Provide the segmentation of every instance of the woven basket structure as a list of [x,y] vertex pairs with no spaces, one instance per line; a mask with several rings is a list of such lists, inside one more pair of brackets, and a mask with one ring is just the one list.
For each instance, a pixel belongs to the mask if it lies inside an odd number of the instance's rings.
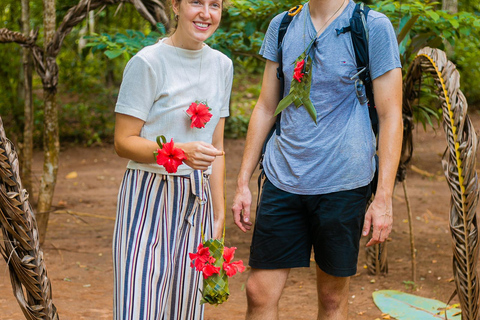
[[215,274],[203,280],[204,287],[202,293],[203,297],[201,303],[208,303],[214,305],[222,304],[224,302],[228,300],[229,294],[228,278],[222,266],[224,261],[223,255],[224,245],[223,241],[216,239],[210,239],[204,242],[204,247],[208,247],[210,251],[211,256],[215,257],[215,267],[220,267],[220,274]]

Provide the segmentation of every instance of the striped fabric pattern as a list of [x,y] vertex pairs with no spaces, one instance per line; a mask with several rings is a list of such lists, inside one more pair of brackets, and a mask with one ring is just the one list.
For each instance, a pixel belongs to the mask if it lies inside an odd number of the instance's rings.
[[128,169],[125,174],[118,194],[117,215],[113,243],[114,277],[114,320],[174,320],[203,319],[203,305],[200,306],[202,278],[200,273],[191,268],[188,253],[195,252],[202,239],[202,225],[206,240],[213,234],[213,212],[209,182],[198,170],[189,177],[167,176],[144,171]]

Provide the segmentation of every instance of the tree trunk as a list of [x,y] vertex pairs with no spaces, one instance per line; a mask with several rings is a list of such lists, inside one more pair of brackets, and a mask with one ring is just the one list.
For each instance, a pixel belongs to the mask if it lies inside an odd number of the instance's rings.
[[55,0],[43,0],[44,6],[45,54],[44,56],[45,76],[43,80],[44,104],[44,158],[43,173],[40,186],[38,203],[37,208],[37,219],[40,238],[40,243],[44,242],[46,235],[51,205],[57,177],[59,152],[59,139],[58,116],[56,101],[56,90],[58,71],[58,67],[55,61],[56,57],[50,50],[55,32]]
[[[33,147],[33,128],[34,124],[32,90],[32,63],[30,55],[30,49],[26,47],[23,47],[22,52],[22,56],[24,80],[24,118],[25,116],[24,125],[24,131],[21,166],[23,186],[31,195],[32,193],[32,169]],[[21,0],[22,10],[22,33],[27,36],[30,32],[30,15],[29,0]]]
[[[446,11],[451,14],[456,14],[458,11],[458,0],[443,0],[442,3],[442,10]],[[452,45],[446,40],[444,40],[445,50],[445,51],[449,57],[454,55],[454,49]]]
[[452,14],[458,13],[458,0],[443,0],[442,3],[442,10],[444,10]]

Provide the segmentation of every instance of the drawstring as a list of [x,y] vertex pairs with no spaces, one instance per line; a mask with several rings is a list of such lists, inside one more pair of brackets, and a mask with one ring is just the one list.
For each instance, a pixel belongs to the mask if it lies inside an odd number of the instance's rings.
[[195,195],[195,200],[194,204],[192,208],[188,214],[185,218],[193,228],[194,222],[195,214],[199,206],[204,205],[207,201],[207,194],[206,187],[207,185],[205,179],[208,179],[203,174],[203,172],[199,170],[195,170],[190,174],[190,178],[191,190],[192,194]]

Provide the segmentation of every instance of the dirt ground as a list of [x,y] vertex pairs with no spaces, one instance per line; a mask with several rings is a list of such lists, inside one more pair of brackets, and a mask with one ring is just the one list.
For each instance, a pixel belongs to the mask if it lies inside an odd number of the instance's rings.
[[[56,190],[53,204],[58,211],[51,214],[47,238],[43,248],[52,285],[54,302],[58,309],[60,319],[112,319],[112,259],[111,248],[117,192],[127,161],[116,156],[111,145],[89,148],[69,147],[62,150]],[[365,253],[362,248],[359,256],[358,273],[352,278],[349,299],[349,319],[359,320],[383,318],[381,311],[373,304],[372,291],[386,289],[395,289],[446,302],[455,288],[452,278],[452,250],[448,222],[450,195],[442,170],[440,160],[446,145],[443,128],[423,130],[419,125],[414,132],[415,148],[412,164],[416,167],[408,170],[407,181],[409,196],[413,213],[413,222],[417,255],[417,281],[415,289],[408,285],[412,278],[407,213],[402,185],[397,185],[394,196],[394,227],[388,243],[389,272],[387,276],[371,276],[365,268]],[[280,319],[316,319],[316,299],[315,268],[313,262],[311,267],[292,270],[280,303]],[[236,257],[248,261],[249,245],[251,234],[244,234],[233,225],[229,209],[235,189],[235,180],[240,164],[244,140],[226,140],[228,209],[227,216],[226,245],[238,247]],[[248,272],[231,278],[230,283],[230,301],[217,307],[206,306],[206,320],[244,319],[246,304],[244,285]],[[24,318],[13,296],[7,268],[3,258],[0,262],[0,320],[18,320]],[[43,156],[38,151],[35,156],[36,183],[39,184]],[[475,128],[480,128],[480,116],[471,114]],[[256,179],[252,179],[251,187],[256,197]],[[422,174],[416,168],[427,172]]]

